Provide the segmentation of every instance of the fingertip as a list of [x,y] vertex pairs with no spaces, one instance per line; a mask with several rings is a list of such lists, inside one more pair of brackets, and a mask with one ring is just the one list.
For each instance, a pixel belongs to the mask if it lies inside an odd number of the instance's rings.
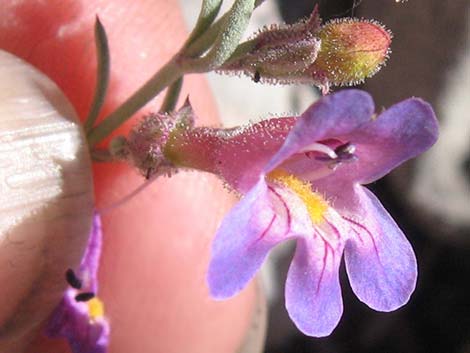
[[[113,353],[134,351],[145,352],[165,351],[165,347],[181,353],[181,347],[175,347],[174,342],[188,345],[186,352],[210,351],[215,346],[220,352],[234,352],[242,341],[249,323],[255,297],[252,284],[237,297],[225,302],[215,302],[210,298],[205,282],[209,247],[218,222],[233,202],[232,198],[214,178],[207,180],[200,173],[157,182],[153,190],[131,207],[125,207],[104,218],[105,245],[100,278],[108,312],[111,316]],[[1,29],[0,45],[25,58],[52,78],[63,90],[81,117],[85,116],[92,99],[96,64],[93,39],[93,22],[97,13],[107,31],[111,52],[112,71],[108,99],[105,104],[103,114],[109,113],[176,53],[185,36],[184,24],[175,2],[149,0],[132,3],[126,0],[100,1],[69,1],[46,2],[37,20],[32,18],[38,10],[24,2],[10,1],[16,7],[15,11],[6,11],[6,15],[22,23],[21,37],[29,39],[22,41],[11,24]],[[98,206],[105,206],[132,191],[142,180],[125,165],[97,165],[94,170]],[[198,124],[213,124],[217,122],[217,113],[206,82],[199,76],[190,76],[185,80],[182,97],[190,93],[191,101],[199,118]],[[159,109],[160,97],[151,102],[141,113]],[[48,29],[38,30],[45,23]],[[24,6],[22,14],[18,8]],[[160,335],[157,341],[155,331]]]

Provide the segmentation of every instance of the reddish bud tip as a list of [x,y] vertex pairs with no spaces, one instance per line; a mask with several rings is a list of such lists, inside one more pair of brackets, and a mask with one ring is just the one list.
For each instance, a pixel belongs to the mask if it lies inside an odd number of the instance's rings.
[[378,22],[353,19],[343,19],[339,20],[334,20],[322,26],[318,34],[321,40],[321,48],[315,62],[310,68],[313,76],[321,78],[326,84],[335,85],[350,85],[358,83],[378,72],[385,62],[388,57],[391,40],[391,32],[386,29]]

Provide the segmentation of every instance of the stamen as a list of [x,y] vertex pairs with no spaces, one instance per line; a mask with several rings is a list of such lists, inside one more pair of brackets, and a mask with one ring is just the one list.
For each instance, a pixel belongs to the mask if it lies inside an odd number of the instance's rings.
[[350,162],[355,161],[359,158],[353,153],[356,151],[356,146],[349,142],[347,142],[335,148],[335,151],[338,156],[337,160],[339,161],[337,162]]
[[356,149],[355,145],[354,145],[349,142],[347,142],[335,148],[335,152],[339,155],[344,153],[348,154],[352,154],[354,153]]
[[82,292],[84,293],[80,293],[75,296],[75,300],[78,302],[85,302],[89,301],[95,297],[95,293],[91,292]]
[[72,288],[77,289],[81,289],[82,287],[82,281],[77,277],[75,273],[72,269],[68,269],[65,274],[65,277],[67,282]]
[[[319,167],[307,173],[302,173],[301,175],[302,179],[311,181],[326,177],[331,174],[344,162],[354,162],[359,158],[354,154],[356,150],[356,146],[350,142],[346,142],[341,144],[334,148],[334,149],[328,146],[329,143],[314,143],[300,150],[301,153],[312,153],[314,154],[313,158],[318,161],[325,162],[323,167]],[[342,142],[335,140],[330,144],[334,145]]]
[[330,159],[336,159],[337,155],[333,149],[324,144],[318,143],[314,143],[312,144],[307,146],[303,148],[299,151],[300,153],[317,152],[327,155]]

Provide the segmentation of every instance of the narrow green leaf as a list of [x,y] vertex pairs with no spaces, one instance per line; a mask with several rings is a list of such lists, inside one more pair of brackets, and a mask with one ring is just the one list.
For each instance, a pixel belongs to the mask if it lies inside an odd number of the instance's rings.
[[223,0],[203,0],[200,13],[196,24],[194,28],[186,42],[184,47],[188,46],[208,29],[215,19],[219,12],[222,4]]
[[85,123],[85,131],[88,132],[92,129],[104,102],[109,82],[110,70],[110,57],[107,36],[105,30],[98,17],[96,15],[95,28],[95,40],[97,56],[97,65],[96,86],[93,101],[88,116]]
[[207,72],[214,70],[225,62],[233,53],[237,47],[248,24],[252,13],[254,9],[255,0],[236,0],[227,14],[223,16],[224,21],[212,47],[204,57],[196,59],[190,59],[182,60],[181,63],[184,71],[188,73]]
[[[227,20],[229,13],[229,11],[222,16],[211,26],[206,31],[189,43],[187,42],[183,49],[183,54],[188,57],[195,57],[202,54],[206,51],[212,46],[221,30],[223,25]],[[255,0],[254,8],[256,8],[262,4],[266,0]]]

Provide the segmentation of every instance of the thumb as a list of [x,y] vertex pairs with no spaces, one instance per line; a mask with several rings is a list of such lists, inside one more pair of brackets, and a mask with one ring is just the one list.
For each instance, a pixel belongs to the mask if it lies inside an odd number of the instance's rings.
[[54,83],[45,76],[21,60],[6,52],[0,51],[0,281],[0,352],[21,352],[61,298],[65,285],[63,268],[74,268],[78,264],[88,236],[93,208],[93,192],[90,162],[85,139],[73,108]]

